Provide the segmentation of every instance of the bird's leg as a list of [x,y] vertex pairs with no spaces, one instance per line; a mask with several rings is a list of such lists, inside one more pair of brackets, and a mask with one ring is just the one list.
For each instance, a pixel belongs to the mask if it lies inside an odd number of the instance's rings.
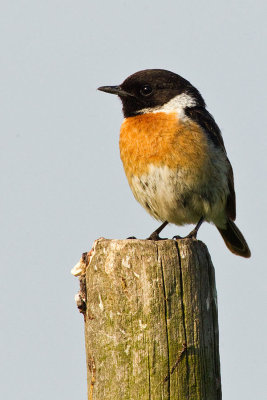
[[157,241],[158,240],[163,240],[159,237],[159,233],[165,228],[168,223],[168,221],[166,221],[161,225],[160,226],[160,227],[155,230],[147,239],[148,240],[153,240]]
[[187,236],[183,237],[183,238],[178,235],[174,236],[173,239],[179,239],[192,238],[196,239],[198,231],[200,227],[204,221],[204,217],[201,217],[199,221],[195,227]]
[[204,221],[204,217],[201,217],[199,221],[195,227],[185,238],[194,238],[196,239],[198,231],[200,227]]

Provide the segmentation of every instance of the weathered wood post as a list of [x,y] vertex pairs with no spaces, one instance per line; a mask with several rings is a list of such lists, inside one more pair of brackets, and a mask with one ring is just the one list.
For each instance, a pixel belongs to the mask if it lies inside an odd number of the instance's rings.
[[95,242],[92,250],[84,255],[72,272],[76,275],[80,274],[81,290],[76,299],[79,307],[85,318],[85,335],[89,400],[166,400],[221,400],[221,390],[216,292],[214,270],[207,248],[202,242],[190,239],[153,241],[141,240],[112,240],[100,239]]

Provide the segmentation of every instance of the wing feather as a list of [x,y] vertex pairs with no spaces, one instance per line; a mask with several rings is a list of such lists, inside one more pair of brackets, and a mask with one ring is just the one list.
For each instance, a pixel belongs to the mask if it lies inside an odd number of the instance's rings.
[[[195,122],[202,127],[208,136],[209,140],[217,147],[221,148],[227,157],[226,151],[221,133],[221,132],[213,117],[204,107],[188,107],[185,111],[186,115]],[[226,159],[229,164],[228,184],[230,193],[227,199],[226,207],[226,211],[227,215],[230,219],[235,220],[236,216],[236,203],[235,196],[234,183],[233,170],[230,162],[228,158]]]

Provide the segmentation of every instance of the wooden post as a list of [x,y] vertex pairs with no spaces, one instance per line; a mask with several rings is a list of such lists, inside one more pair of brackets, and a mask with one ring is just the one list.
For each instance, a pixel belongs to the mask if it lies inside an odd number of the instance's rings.
[[202,242],[190,239],[153,241],[141,240],[111,240],[101,239],[96,241],[91,252],[85,253],[74,273],[80,274],[81,292],[77,299],[79,308],[85,314],[85,334],[89,400],[175,400],[221,400],[221,392],[216,289],[214,270],[207,248]]

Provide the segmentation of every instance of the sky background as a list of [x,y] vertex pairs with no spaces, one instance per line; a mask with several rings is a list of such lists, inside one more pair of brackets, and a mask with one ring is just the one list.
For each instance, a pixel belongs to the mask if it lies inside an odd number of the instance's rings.
[[[158,225],[133,198],[127,183],[119,156],[118,141],[122,117],[120,99],[96,91],[98,86],[119,84],[130,74],[145,68],[165,68],[182,75],[199,89],[222,131],[227,151],[234,169],[237,198],[237,223],[250,245],[253,257],[248,260],[233,255],[228,251],[214,226],[206,224],[200,228],[199,238],[207,244],[215,267],[218,297],[223,400],[261,400],[266,397],[266,196],[267,192],[266,175],[266,111],[267,107],[266,66],[267,6],[261,0],[225,1],[120,0],[110,1],[9,0],[0,4],[0,46],[1,52],[0,75],[0,177],[1,185],[0,208],[1,277],[0,284],[0,397],[5,400],[86,399],[86,371],[82,316],[77,311],[73,296],[78,290],[78,280],[69,273],[84,251],[90,250],[93,241],[100,236],[108,238],[147,237]],[[165,229],[164,235],[187,234],[192,227],[181,228],[173,226]]]

